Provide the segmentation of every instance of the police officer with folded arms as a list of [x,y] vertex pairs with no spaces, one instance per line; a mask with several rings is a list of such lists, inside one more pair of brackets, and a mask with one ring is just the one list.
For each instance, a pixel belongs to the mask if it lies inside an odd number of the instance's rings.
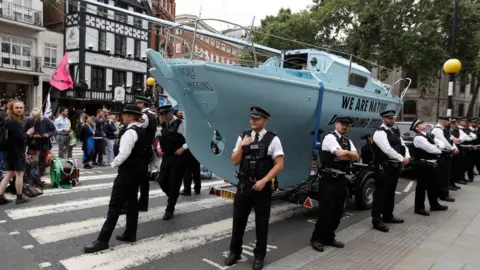
[[320,157],[321,165],[321,177],[319,180],[319,206],[318,217],[315,228],[310,240],[313,249],[320,252],[324,252],[324,245],[331,246],[338,248],[343,248],[344,244],[335,239],[335,231],[339,226],[344,210],[344,203],[346,199],[347,179],[345,176],[345,172],[350,165],[352,161],[358,161],[360,158],[355,146],[346,134],[352,121],[351,117],[337,117],[335,120],[335,130],[326,135],[322,141]]
[[383,121],[382,125],[374,132],[372,148],[377,162],[377,169],[378,171],[375,183],[375,189],[373,197],[372,216],[372,222],[374,229],[383,232],[389,232],[389,227],[384,223],[392,223],[397,224],[405,221],[394,216],[393,213],[395,202],[395,194],[402,167],[409,163],[410,156],[409,151],[400,135],[400,131],[396,128],[394,128],[396,112],[395,110],[388,110],[380,113]]
[[469,179],[465,182],[473,182],[474,176],[473,170],[474,164],[473,166],[474,146],[473,148],[474,143],[477,138],[476,134],[472,130],[468,125],[468,117],[461,117],[457,119],[459,123],[458,126],[460,133],[460,139],[462,140],[461,145],[464,149],[463,156],[463,167],[462,176],[464,180],[465,174],[466,172]]
[[185,126],[183,120],[173,115],[173,106],[169,104],[167,105],[162,105],[158,110],[161,120],[161,125],[160,147],[163,154],[159,173],[157,177],[160,186],[162,190],[168,197],[166,209],[162,220],[169,220],[173,218],[176,204],[179,196],[183,176],[185,168],[185,152],[188,148],[185,136]]
[[147,140],[144,129],[140,128],[141,110],[136,106],[132,104],[125,106],[122,115],[123,122],[126,127],[121,132],[119,142],[114,147],[117,154],[110,167],[118,167],[118,173],[115,179],[110,200],[109,207],[106,220],[96,241],[89,245],[85,246],[84,251],[90,253],[104,250],[109,248],[109,241],[115,228],[123,206],[127,202],[126,221],[126,227],[124,233],[116,237],[117,240],[125,242],[135,242],[137,230],[139,212],[137,195],[140,183],[143,180],[138,177],[138,170],[145,170],[148,165],[145,163],[146,145]]
[[456,154],[458,153],[458,149],[451,138],[450,129],[449,131],[450,123],[450,116],[439,116],[438,118],[439,120],[431,132],[433,138],[440,140],[444,144],[444,149],[438,161],[438,167],[436,171],[438,181],[436,186],[437,188],[437,195],[442,201],[453,202],[456,200],[449,196],[450,178],[451,171],[452,155]]
[[417,183],[415,193],[414,213],[425,216],[429,216],[429,212],[425,208],[425,191],[427,194],[431,211],[444,211],[448,209],[448,207],[439,203],[437,199],[437,192],[436,187],[438,179],[436,171],[438,164],[438,160],[445,146],[439,139],[435,138],[428,133],[426,133],[427,129],[427,125],[422,121],[416,118],[409,129],[417,133],[413,141],[416,153],[415,157],[417,164]]
[[241,257],[242,252],[243,238],[250,213],[253,207],[255,214],[256,236],[257,240],[254,255],[253,269],[258,270],[263,269],[264,261],[267,250],[267,242],[269,222],[271,206],[272,184],[272,180],[283,170],[283,163],[284,155],[281,143],[276,133],[268,131],[264,128],[267,123],[268,119],[271,115],[265,110],[259,107],[251,107],[250,122],[251,129],[240,134],[238,138],[231,158],[234,166],[241,165],[237,174],[239,180],[237,186],[237,191],[234,198],[234,206],[232,236],[230,246],[230,253],[225,262],[226,266],[234,265]]
[[[461,144],[463,141],[461,135],[465,138],[465,132],[461,134],[458,125],[458,117],[450,117],[450,129],[451,137],[454,143],[459,151],[460,152],[452,157],[451,177],[451,181],[464,185],[468,184],[467,183],[464,178],[464,172],[463,170],[464,166],[463,161],[464,163],[464,148]],[[451,186],[456,189],[460,189],[460,187],[455,185],[456,186]]]

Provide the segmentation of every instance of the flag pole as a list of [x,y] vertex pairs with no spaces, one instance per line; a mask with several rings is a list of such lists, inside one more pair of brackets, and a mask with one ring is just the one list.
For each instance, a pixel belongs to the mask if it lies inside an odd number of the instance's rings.
[[52,87],[51,85],[48,91],[47,95],[44,101],[43,100],[42,109],[44,107],[47,101],[47,98],[50,93],[52,89]]

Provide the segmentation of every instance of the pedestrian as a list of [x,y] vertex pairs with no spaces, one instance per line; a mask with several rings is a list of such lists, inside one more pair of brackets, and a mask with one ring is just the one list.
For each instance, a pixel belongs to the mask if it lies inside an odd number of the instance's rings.
[[107,164],[109,164],[113,161],[114,157],[114,153],[113,148],[115,141],[117,137],[116,135],[117,133],[117,127],[115,123],[115,117],[114,115],[110,115],[104,127],[105,138],[107,157]]
[[84,169],[91,169],[94,167],[89,163],[94,161],[93,160],[95,150],[94,129],[93,124],[93,120],[91,116],[85,116],[84,120],[85,122],[82,126],[80,132],[79,137],[82,142],[82,152],[83,150],[82,162],[84,165]]
[[95,150],[93,158],[93,164],[91,165],[98,166],[107,166],[105,165],[107,164],[103,163],[104,147],[104,141],[105,135],[104,128],[105,122],[104,113],[102,109],[98,109],[97,112],[96,117],[94,120],[95,127],[94,134],[95,146]]
[[375,183],[375,189],[373,197],[373,203],[371,212],[372,218],[372,222],[374,229],[383,232],[388,232],[389,228],[385,223],[399,224],[405,221],[394,216],[395,194],[402,167],[408,164],[410,159],[410,155],[409,151],[400,135],[398,128],[394,128],[396,112],[395,110],[387,110],[379,114],[381,115],[383,123],[374,133],[372,147],[377,163],[377,175]]
[[322,150],[320,155],[320,159],[322,166],[322,174],[319,180],[319,205],[318,218],[310,242],[315,251],[323,252],[325,245],[343,249],[344,244],[335,239],[335,231],[338,227],[344,212],[344,206],[346,198],[347,179],[344,175],[328,172],[328,169],[333,169],[345,172],[350,165],[352,161],[358,161],[360,157],[353,143],[346,135],[352,122],[351,117],[337,117],[335,120],[335,130],[326,135],[322,142]]
[[233,265],[241,258],[244,233],[248,222],[248,218],[252,209],[255,210],[256,242],[254,253],[253,269],[258,270],[263,269],[264,261],[267,250],[268,231],[271,206],[272,184],[272,179],[276,178],[283,169],[284,152],[280,140],[276,133],[265,130],[265,126],[271,116],[267,111],[259,107],[250,107],[250,124],[251,130],[242,132],[238,138],[231,158],[234,166],[240,166],[237,176],[239,180],[234,200],[233,221],[232,236],[230,244],[230,253],[225,262],[226,267]]
[[70,141],[71,125],[70,121],[68,117],[68,109],[64,107],[60,107],[60,114],[55,121],[55,125],[57,133],[58,153],[59,158],[72,158],[72,149],[70,146]]
[[5,191],[11,180],[15,177],[16,197],[16,204],[21,204],[31,201],[23,196],[23,178],[26,167],[26,144],[25,146],[26,135],[31,136],[34,132],[34,126],[25,132],[23,128],[24,124],[24,103],[19,100],[13,100],[8,106],[6,118],[6,126],[8,129],[8,137],[4,152],[3,150],[4,165],[5,171],[3,179],[0,184],[0,205],[12,202],[4,196]]
[[428,133],[426,133],[427,125],[422,121],[416,118],[412,123],[410,129],[418,134],[414,138],[413,142],[416,152],[415,157],[417,168],[417,183],[415,191],[414,213],[420,215],[429,216],[429,212],[425,210],[425,193],[427,193],[431,211],[444,211],[448,209],[448,207],[439,203],[437,199],[437,192],[436,185],[438,184],[438,180],[436,171],[438,164],[438,160],[445,146],[441,140],[434,138]]
[[443,143],[445,147],[445,151],[443,151],[438,161],[438,167],[435,171],[437,174],[438,183],[436,184],[437,190],[437,196],[443,201],[453,202],[456,200],[451,197],[449,191],[452,184],[450,181],[450,177],[452,164],[452,155],[458,154],[458,149],[452,141],[449,129],[450,123],[450,116],[439,116],[438,118],[439,120],[431,132],[432,137],[439,140]]
[[163,153],[160,171],[157,177],[161,188],[168,198],[167,206],[162,220],[169,220],[173,218],[176,203],[178,199],[185,167],[185,152],[188,148],[185,137],[185,129],[183,121],[174,116],[172,105],[164,105],[159,108],[159,112],[162,123],[161,124],[160,148]]
[[120,141],[118,146],[116,146],[118,154],[111,164],[112,168],[118,167],[118,173],[115,179],[106,220],[96,241],[84,248],[85,253],[91,253],[107,249],[109,248],[109,241],[115,228],[123,206],[127,201],[126,228],[123,234],[116,237],[117,241],[129,242],[131,243],[136,241],[136,237],[139,212],[137,195],[141,179],[138,176],[138,170],[143,170],[147,165],[144,161],[144,157],[146,153],[146,137],[144,129],[141,128],[139,122],[142,116],[141,110],[133,104],[125,105],[122,115],[123,123],[127,126],[120,135]]

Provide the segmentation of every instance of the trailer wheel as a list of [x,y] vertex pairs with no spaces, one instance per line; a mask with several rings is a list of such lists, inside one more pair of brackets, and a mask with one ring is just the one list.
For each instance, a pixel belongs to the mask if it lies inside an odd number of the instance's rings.
[[357,190],[355,196],[355,202],[358,208],[363,210],[367,210],[372,208],[373,200],[373,195],[375,190],[375,186],[374,185],[375,179],[371,176],[367,176],[367,178],[365,179]]

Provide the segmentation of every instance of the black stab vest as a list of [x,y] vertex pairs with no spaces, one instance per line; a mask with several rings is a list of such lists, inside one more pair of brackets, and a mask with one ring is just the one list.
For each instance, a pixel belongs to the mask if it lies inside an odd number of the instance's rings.
[[[322,167],[341,170],[344,170],[350,165],[351,161],[344,161],[339,159],[336,155],[331,153],[330,151],[326,151],[322,150],[320,153],[320,159],[322,166]],[[336,132],[332,131],[334,132],[330,132],[336,139],[338,143],[343,150],[347,150],[350,151],[351,149],[350,141],[348,137],[349,136],[343,135],[341,138]]]
[[168,156],[172,156],[175,155],[175,151],[182,147],[186,143],[186,139],[182,134],[178,132],[178,129],[183,120],[177,118],[169,125],[165,122],[160,123],[162,128],[161,131],[160,146],[164,154]]
[[[406,151],[405,147],[401,143],[401,139],[400,132],[398,129],[390,128],[389,130],[384,128],[385,127],[381,127],[375,132],[385,132],[387,135],[387,139],[391,147],[398,153],[404,157],[405,157]],[[386,154],[377,146],[373,140],[372,141],[372,148],[374,152],[375,156],[377,160],[382,162],[389,161],[390,157]]]
[[[239,170],[240,174],[249,179],[260,180],[267,175],[270,170],[274,167],[274,161],[272,156],[268,155],[268,150],[269,146],[277,134],[273,132],[267,131],[263,138],[257,142],[253,142],[249,145],[243,146],[243,152]],[[241,133],[240,137],[243,139],[246,135],[250,135],[252,131],[250,130]]]
[[[422,159],[429,160],[434,160],[438,159],[439,155],[440,154],[435,154],[429,153],[421,148],[415,147],[416,151],[415,159],[418,160]],[[435,145],[435,141],[434,141],[433,137],[424,135],[420,133],[419,133],[415,136],[420,136],[426,138],[429,143],[433,145]]]

